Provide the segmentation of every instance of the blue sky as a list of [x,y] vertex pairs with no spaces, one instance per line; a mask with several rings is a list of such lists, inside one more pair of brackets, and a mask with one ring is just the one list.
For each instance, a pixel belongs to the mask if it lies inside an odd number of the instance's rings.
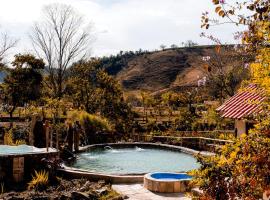
[[[2,0],[0,8],[0,31],[5,31],[19,40],[18,46],[14,52],[31,52],[31,44],[28,36],[31,30],[31,27],[35,21],[39,21],[41,17],[41,10],[43,6],[52,3],[62,3],[71,5],[80,13],[84,16],[86,20],[94,24],[94,31],[95,41],[92,45],[92,56],[100,56],[114,54],[122,50],[137,50],[140,48],[150,50],[158,49],[161,44],[169,46],[172,44],[180,45],[187,40],[192,40],[200,44],[211,44],[211,41],[199,36],[203,30],[200,27],[200,19],[201,13],[207,10],[213,12],[214,8],[210,0],[6,0]],[[237,30],[235,26],[228,25],[211,28],[208,32],[220,38],[223,43],[236,43],[233,39],[233,33]]]

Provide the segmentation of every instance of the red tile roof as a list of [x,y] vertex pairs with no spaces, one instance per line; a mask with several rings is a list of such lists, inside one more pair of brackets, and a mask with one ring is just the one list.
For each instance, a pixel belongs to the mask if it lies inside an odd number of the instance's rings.
[[247,117],[252,114],[254,114],[262,112],[262,108],[261,107],[262,103],[265,99],[265,94],[263,90],[258,88],[255,84],[251,84],[247,86],[247,87],[240,91],[229,99],[223,104],[219,107],[217,109],[221,114],[222,117],[230,118],[235,119],[239,119]]

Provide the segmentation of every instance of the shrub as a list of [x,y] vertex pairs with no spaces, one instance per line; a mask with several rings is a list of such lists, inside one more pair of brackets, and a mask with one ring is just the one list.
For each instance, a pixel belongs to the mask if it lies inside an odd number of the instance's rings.
[[111,125],[108,121],[107,119],[97,115],[90,114],[84,111],[72,111],[68,114],[68,118],[69,122],[74,123],[78,120],[85,130],[85,131],[89,130],[90,131],[110,131],[112,130],[112,126]]
[[204,158],[206,157],[199,157],[199,161],[201,165],[200,169],[192,173],[195,177],[194,182],[204,191],[204,195],[209,199],[221,199],[225,200],[230,199],[260,199],[263,193],[270,185],[270,159],[269,161],[270,153],[270,134],[268,130],[266,133],[258,132],[249,133],[249,135],[244,135],[240,138],[234,140],[234,143],[229,143],[225,145],[219,150],[215,156]]
[[31,189],[40,190],[38,191],[43,190],[47,188],[49,183],[49,175],[47,171],[43,170],[39,172],[38,173],[35,169],[35,174],[36,175],[32,176],[32,180],[28,183],[28,187],[29,191]]
[[112,126],[108,121],[106,118],[102,118],[101,116],[90,114],[84,111],[73,111],[68,114],[68,119],[69,123],[74,123],[77,121],[79,122],[82,127],[83,131],[85,135],[84,141],[86,144],[97,143],[95,142],[100,142],[100,140],[104,140],[102,138],[102,134],[99,133],[109,132],[113,130]]
[[13,129],[10,129],[6,134],[5,132],[4,139],[4,144],[7,145],[17,146],[19,145],[26,144],[26,141],[23,139],[15,139],[15,142],[14,139],[14,134]]

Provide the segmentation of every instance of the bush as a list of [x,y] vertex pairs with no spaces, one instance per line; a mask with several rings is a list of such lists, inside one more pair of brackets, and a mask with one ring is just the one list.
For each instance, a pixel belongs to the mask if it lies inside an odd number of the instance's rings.
[[199,170],[193,171],[194,181],[204,192],[204,196],[208,199],[221,199],[225,200],[234,199],[260,199],[263,193],[270,185],[270,159],[269,161],[270,153],[270,133],[259,132],[249,133],[249,135],[244,135],[240,138],[236,139],[233,143],[229,143],[225,145],[219,150],[215,156],[204,158],[206,157],[199,157],[198,161],[202,164]]
[[73,111],[68,114],[68,122],[70,123],[74,123],[77,121],[79,122],[82,127],[84,133],[86,138],[85,139],[87,144],[99,142],[100,140],[99,136],[102,137],[101,133],[107,132],[111,132],[113,129],[112,125],[109,123],[107,119],[97,115],[90,114],[84,111]]
[[107,119],[97,115],[90,114],[84,111],[72,111],[68,114],[68,118],[69,122],[74,123],[77,121],[79,121],[81,125],[82,125],[86,132],[89,131],[95,131],[93,132],[102,131],[110,131],[112,130],[112,126],[111,125],[108,121]]
[[28,189],[31,190],[29,189],[34,189],[39,191],[44,190],[48,187],[49,181],[49,176],[48,172],[45,171],[45,170],[38,172],[35,169],[35,174],[36,175],[32,176],[32,180],[28,183]]

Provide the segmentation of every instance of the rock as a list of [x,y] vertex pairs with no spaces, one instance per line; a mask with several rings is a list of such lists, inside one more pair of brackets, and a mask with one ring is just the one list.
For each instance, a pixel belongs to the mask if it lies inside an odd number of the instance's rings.
[[107,187],[102,187],[101,189],[97,189],[96,191],[100,197],[101,196],[108,194],[109,190]]
[[12,200],[24,200],[26,198],[22,197],[14,196],[12,197],[7,199]]
[[88,194],[81,192],[77,192],[75,191],[71,193],[71,199],[74,200],[90,200],[89,196],[88,195]]
[[124,200],[123,196],[119,195],[119,196],[114,197],[109,200]]
[[32,197],[32,200],[50,200],[49,196],[38,196],[36,197]]
[[98,195],[96,193],[92,191],[91,191],[87,193],[89,194],[88,195],[89,199],[94,200],[98,199]]
[[107,184],[106,183],[104,180],[100,180],[99,182],[98,180],[98,184],[102,187],[103,187]]
[[89,191],[91,184],[89,181],[85,181],[87,182],[78,190],[81,192]]
[[60,197],[60,200],[71,200],[71,196],[66,194],[62,194]]

